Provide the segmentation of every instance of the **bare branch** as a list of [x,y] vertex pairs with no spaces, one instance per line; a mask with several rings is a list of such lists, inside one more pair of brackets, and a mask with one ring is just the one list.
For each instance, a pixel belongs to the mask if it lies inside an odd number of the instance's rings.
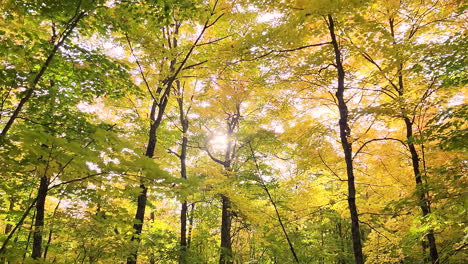
[[191,69],[195,67],[203,64],[209,61],[205,60],[194,64],[189,65],[183,68],[182,70],[186,70]]
[[397,141],[401,143],[406,147],[406,143],[402,140],[394,138],[390,138],[386,137],[384,138],[372,139],[367,141],[359,147],[359,148],[356,152],[353,157],[353,159],[358,155],[367,144],[378,141],[383,141],[390,140]]
[[176,152],[168,148],[168,150],[167,148],[168,153],[172,154],[176,156],[180,159],[181,156],[179,156],[181,155]]
[[139,69],[139,72],[144,82],[147,89],[151,96],[154,101],[158,101],[151,90],[151,89],[145,75],[143,71],[143,69],[138,59],[135,54],[130,40],[128,36],[127,32],[125,32],[125,36],[130,49],[131,53],[134,58],[137,65]]
[[198,44],[197,45],[198,48],[200,46],[212,44],[223,40],[232,36],[234,34],[229,34],[231,35],[228,35],[224,37],[223,37],[210,41]]

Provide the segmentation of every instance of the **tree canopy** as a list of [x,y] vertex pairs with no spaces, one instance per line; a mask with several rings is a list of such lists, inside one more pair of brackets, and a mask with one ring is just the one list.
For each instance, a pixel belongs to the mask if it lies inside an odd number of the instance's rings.
[[456,0],[177,0],[1,0],[0,11],[0,264],[13,263],[220,263],[274,263],[365,264],[402,263],[463,264],[468,259],[467,186],[467,64],[466,3]]

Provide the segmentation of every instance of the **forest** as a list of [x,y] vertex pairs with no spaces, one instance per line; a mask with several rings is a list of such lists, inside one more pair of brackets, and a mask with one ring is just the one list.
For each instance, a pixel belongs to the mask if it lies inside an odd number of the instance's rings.
[[197,264],[365,264],[465,264],[468,260],[468,165],[467,44],[468,4],[462,0],[0,0],[0,264],[56,263]]

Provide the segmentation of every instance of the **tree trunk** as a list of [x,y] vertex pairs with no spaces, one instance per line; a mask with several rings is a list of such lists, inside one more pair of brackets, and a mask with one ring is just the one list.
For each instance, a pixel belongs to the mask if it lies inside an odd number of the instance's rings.
[[[140,236],[142,232],[143,225],[146,206],[147,200],[147,188],[142,182],[140,185],[140,189],[141,191],[138,197],[137,202],[137,209],[135,217],[135,224],[133,225],[134,233],[131,239],[131,241],[136,241],[138,245],[141,239]],[[137,264],[138,249],[137,247],[131,255],[127,260],[127,264]]]
[[231,207],[229,198],[223,195],[222,196],[222,212],[221,235],[221,252],[220,257],[219,264],[233,264],[232,258],[232,254],[231,235],[230,231],[231,227]]
[[181,234],[180,241],[180,251],[181,249],[179,263],[184,264],[182,263],[186,263],[185,258],[186,258],[187,244],[187,203],[185,200],[182,204],[180,219],[180,225],[181,223],[180,230]]
[[[148,189],[145,185],[143,178],[140,178],[140,193],[137,199],[137,208],[135,216],[135,222],[133,226],[134,232],[132,236],[131,241],[136,241],[137,247],[131,254],[127,259],[127,264],[137,264],[138,248],[139,244],[141,240],[140,236],[142,232],[147,201],[147,193]],[[146,157],[151,158],[154,156],[155,149],[157,140],[156,133],[161,121],[162,117],[159,119],[159,113],[156,120],[156,108],[158,107],[158,103],[154,100],[151,107],[150,118],[151,122],[147,146],[145,154]],[[160,108],[158,112],[161,112]]]
[[[413,170],[415,178],[417,193],[423,217],[426,217],[430,212],[430,206],[428,200],[428,194],[424,187],[419,166],[419,155],[417,151],[413,142],[413,123],[410,119],[406,114],[406,110],[404,106],[401,106],[401,109],[406,128],[406,135],[408,147],[410,151],[412,163]],[[437,248],[433,229],[429,229],[428,234],[426,234],[427,244],[429,247],[430,256],[432,264],[438,264],[439,260]],[[398,94],[400,98],[403,98],[405,91],[404,81],[403,74],[403,62],[399,62],[397,70],[398,78]],[[389,21],[390,33],[394,40],[393,42],[396,46],[394,23],[394,19],[390,17]],[[426,243],[422,243],[423,254],[425,255]]]
[[33,233],[33,245],[31,257],[34,259],[39,259],[42,255],[42,236],[44,225],[45,203],[48,190],[49,180],[47,176],[43,176],[40,181],[40,185],[38,190],[36,206],[36,215]]
[[[412,122],[409,118],[405,116],[404,119],[406,127],[406,135],[408,143],[407,142],[411,155],[412,165],[415,178],[417,193],[419,201],[419,205],[421,209],[423,217],[425,217],[430,214],[431,211],[427,197],[427,192],[424,186],[419,165],[419,155],[417,151],[413,142]],[[438,264],[439,260],[437,247],[433,230],[429,229],[427,235],[426,233],[427,244],[429,247],[429,251],[432,264]],[[423,247],[425,246],[424,242]]]
[[[150,117],[150,128],[148,142],[145,157],[153,158],[157,141],[157,130],[162,121],[172,88],[173,84],[182,68],[185,62],[182,63],[177,70],[173,69],[176,63],[176,59],[170,60],[170,72],[174,74],[166,80],[162,82],[162,86],[157,88],[157,96],[161,95],[158,101],[154,98],[151,108]],[[147,187],[145,186],[143,178],[140,178],[140,195],[138,196],[137,209],[135,217],[136,222],[133,227],[134,229],[134,234],[131,239],[131,241],[137,241],[137,248],[127,259],[127,264],[137,264],[138,246],[140,242],[140,235],[142,231],[147,200]],[[177,37],[180,24],[176,24],[175,34],[173,40],[173,48],[177,47]],[[151,89],[146,81],[145,82],[149,91]],[[144,80],[144,72],[140,72]],[[190,54],[189,52],[187,59]]]
[[187,242],[187,248],[190,248],[191,244],[192,233],[193,225],[194,211],[195,207],[195,203],[192,203],[191,205],[189,221],[188,233]]
[[338,85],[336,95],[338,102],[338,106],[340,114],[339,126],[340,130],[340,139],[345,157],[348,189],[348,203],[351,219],[351,225],[353,248],[354,255],[356,264],[364,264],[364,259],[362,251],[361,234],[360,235],[359,221],[356,203],[356,193],[354,172],[353,168],[352,149],[352,144],[348,140],[351,134],[351,131],[348,122],[348,111],[346,103],[344,99],[344,85],[345,73],[341,58],[341,52],[336,38],[333,19],[331,15],[328,15],[329,29],[335,54],[336,67],[338,72]]
[[[180,219],[180,230],[181,234],[180,241],[180,256],[179,263],[184,264],[186,263],[187,245],[187,201],[183,201],[182,203]],[[181,176],[183,179],[187,179],[186,166],[186,153],[188,140],[185,134],[187,132],[184,126],[183,132],[184,134],[182,142],[182,148],[180,157],[181,167]]]
[[[179,156],[180,164],[181,171],[180,172],[182,179],[187,179],[187,172],[186,163],[188,140],[187,135],[189,124],[186,114],[184,110],[184,91],[183,91],[179,81],[177,79],[176,84],[179,95],[179,97],[177,100],[179,108],[179,117],[182,128],[182,138],[181,151]],[[187,263],[186,259],[187,251],[187,201],[183,201],[181,204],[180,225],[180,250],[179,263],[183,264]]]

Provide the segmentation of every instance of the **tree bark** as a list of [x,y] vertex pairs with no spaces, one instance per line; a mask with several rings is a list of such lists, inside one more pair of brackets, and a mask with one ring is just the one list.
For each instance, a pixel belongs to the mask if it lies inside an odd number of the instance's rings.
[[180,254],[179,263],[183,264],[186,263],[187,245],[187,203],[185,200],[182,204],[180,219],[180,230],[181,234],[180,241]]
[[345,157],[347,177],[348,193],[348,203],[351,219],[351,225],[353,248],[354,256],[356,264],[364,264],[364,259],[362,251],[362,247],[358,213],[356,203],[356,196],[355,179],[353,167],[352,150],[352,143],[347,140],[351,136],[351,131],[348,122],[348,109],[344,97],[344,85],[345,73],[341,57],[341,52],[336,38],[333,17],[328,15],[329,30],[335,54],[336,67],[338,72],[338,85],[336,95],[338,102],[338,107],[340,115],[339,125],[340,131],[340,139]]
[[[173,85],[176,81],[179,74],[184,68],[188,60],[201,39],[206,30],[216,22],[209,24],[209,20],[214,13],[214,9],[213,9],[210,17],[205,24],[202,30],[185,55],[181,62],[177,64],[177,58],[172,59],[170,62],[170,76],[162,82],[161,86],[157,88],[156,93],[160,97],[157,102],[155,97],[153,97],[153,103],[151,111],[151,122],[148,143],[146,152],[146,156],[151,158],[153,157],[156,144],[156,131],[162,121]],[[144,219],[144,213],[146,205],[147,195],[147,188],[141,180],[140,188],[141,192],[138,198],[137,212],[134,219],[138,222],[134,226],[135,232],[131,240],[136,241],[138,245],[140,241],[139,235],[141,234]],[[168,36],[169,49],[177,48],[178,44],[178,36],[181,23],[176,21],[175,21],[172,39]],[[127,264],[136,264],[138,252],[138,247],[127,260]],[[153,95],[142,70],[140,67],[140,71],[148,90]],[[132,54],[134,53],[129,40],[129,43]],[[156,108],[158,108],[158,112],[156,116]],[[139,67],[140,66],[138,61],[137,59],[136,61]],[[178,65],[176,69],[176,64]]]
[[231,227],[231,207],[229,198],[223,195],[222,196],[222,212],[221,235],[221,252],[220,257],[219,264],[233,264],[232,257],[232,252],[231,235],[230,231]]
[[[427,192],[425,189],[420,170],[419,163],[420,158],[418,153],[413,142],[412,122],[409,118],[405,116],[404,120],[406,128],[406,134],[408,143],[408,147],[410,151],[412,163],[413,170],[415,178],[417,193],[419,201],[419,205],[422,212],[423,218],[430,214],[431,210],[427,197]],[[426,233],[427,244],[429,247],[429,252],[432,264],[439,264],[439,259],[437,247],[434,233],[433,229],[429,229],[427,235]]]
[[188,231],[187,240],[187,248],[190,248],[191,244],[192,235],[193,223],[194,213],[195,207],[195,203],[192,203],[191,205],[189,221]]
[[[411,155],[412,166],[416,184],[416,191],[418,196],[419,202],[423,217],[425,217],[430,214],[430,207],[428,199],[428,192],[425,190],[419,165],[419,155],[414,144],[413,131],[413,123],[409,117],[407,116],[405,106],[401,105],[401,109],[404,123],[405,123],[407,144]],[[436,264],[440,263],[438,253],[434,232],[432,229],[429,229],[427,235],[426,233],[427,244],[429,248],[431,263]],[[398,78],[398,94],[400,99],[402,99],[405,93],[405,89],[403,73],[403,63],[399,62],[397,70]],[[396,44],[394,19],[390,17],[389,21],[390,33],[393,39],[393,43]],[[422,243],[423,254],[425,255],[426,243]]]
[[[225,195],[221,195],[222,201],[222,211],[221,234],[221,249],[220,253],[219,264],[233,264],[233,257],[231,235],[231,223],[232,219],[231,208],[231,203],[229,198]],[[224,159],[224,162],[218,160],[218,163],[221,163],[227,173],[232,171],[231,164],[235,154],[235,146],[232,141],[231,138],[235,130],[239,123],[240,115],[240,103],[236,107],[236,113],[229,115],[227,122],[227,136],[229,140],[227,146]]]
[[[181,124],[182,128],[182,138],[181,151],[179,156],[181,170],[180,173],[182,179],[187,179],[187,171],[186,164],[188,141],[187,135],[189,124],[184,108],[184,92],[180,84],[180,81],[176,81],[176,85],[178,90],[179,96],[177,100],[179,108],[179,120]],[[181,232],[180,241],[180,250],[179,263],[183,264],[187,263],[186,259],[187,251],[187,201],[183,201],[181,204],[180,223],[180,234]]]
[[[137,199],[137,208],[135,216],[135,222],[133,226],[134,232],[132,236],[131,241],[136,241],[137,247],[131,254],[127,259],[127,264],[136,264],[138,255],[138,247],[141,240],[140,236],[142,232],[147,201],[147,195],[148,189],[145,183],[143,178],[140,178],[140,193]],[[151,107],[150,120],[151,120],[147,146],[145,154],[146,157],[151,158],[154,156],[155,149],[157,141],[157,130],[162,121],[162,117],[164,113],[168,98],[169,94],[165,97],[161,98],[161,103],[159,104],[154,99]],[[158,113],[156,118],[156,110],[158,107]],[[171,87],[167,87],[166,89],[171,89]]]
[[42,236],[44,225],[45,205],[48,189],[49,181],[48,177],[44,175],[41,178],[37,196],[36,209],[36,215],[33,233],[33,244],[31,257],[34,259],[39,259],[42,255]]

